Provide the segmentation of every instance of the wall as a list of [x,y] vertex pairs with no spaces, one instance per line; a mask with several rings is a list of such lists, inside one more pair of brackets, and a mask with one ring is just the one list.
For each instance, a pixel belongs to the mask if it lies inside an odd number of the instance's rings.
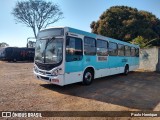
[[141,49],[140,52],[140,64],[139,68],[142,69],[152,71],[160,71],[160,48],[156,47],[152,47],[154,48]]
[[158,54],[158,62],[156,67],[156,71],[160,72],[160,49],[159,47]]

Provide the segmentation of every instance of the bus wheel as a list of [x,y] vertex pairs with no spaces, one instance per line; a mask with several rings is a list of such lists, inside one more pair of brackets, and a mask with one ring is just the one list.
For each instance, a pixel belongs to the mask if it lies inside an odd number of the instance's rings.
[[129,71],[129,67],[130,66],[126,65],[124,71],[124,75],[128,75]]
[[88,70],[85,70],[83,77],[83,84],[86,85],[90,85],[91,84],[94,77],[93,72],[91,70],[87,69]]

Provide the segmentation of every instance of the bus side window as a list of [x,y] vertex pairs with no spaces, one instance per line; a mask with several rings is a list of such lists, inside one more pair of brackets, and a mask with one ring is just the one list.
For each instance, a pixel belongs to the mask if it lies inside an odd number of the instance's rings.
[[136,48],[136,51],[135,56],[138,57],[139,57],[139,48]]
[[108,42],[103,40],[97,39],[97,55],[100,56],[107,56],[108,54]]
[[125,54],[125,49],[124,45],[120,44],[118,44],[118,55],[120,56],[124,56]]
[[76,61],[82,60],[82,54],[83,56],[82,47],[82,39],[73,37],[67,37],[66,44],[66,60],[67,62]]
[[84,51],[85,55],[96,55],[96,40],[94,38],[86,37],[84,39]]
[[134,57],[136,52],[136,49],[133,47],[131,47],[131,56]]
[[108,49],[110,57],[111,56],[117,56],[118,53],[117,44],[113,42],[109,42],[109,48]]
[[129,46],[125,46],[125,56],[131,56],[131,48]]

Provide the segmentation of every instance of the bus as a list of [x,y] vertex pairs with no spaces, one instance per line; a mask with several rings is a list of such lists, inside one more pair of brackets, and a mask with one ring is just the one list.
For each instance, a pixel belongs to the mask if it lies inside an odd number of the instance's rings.
[[54,84],[62,86],[78,82],[81,82],[86,85],[90,85],[94,79],[107,76],[112,75],[123,73],[127,75],[129,71],[133,71],[139,67],[139,46],[111,38],[87,32],[73,28],[69,27],[49,27],[51,28],[46,28],[42,30],[38,33],[36,42],[35,51],[34,67],[33,72],[37,79],[45,81]]
[[12,62],[21,61],[34,61],[34,59],[35,49],[33,48],[27,48],[23,47],[25,48],[11,47],[2,47],[4,48],[0,48],[0,60],[9,61],[7,62],[14,61]]

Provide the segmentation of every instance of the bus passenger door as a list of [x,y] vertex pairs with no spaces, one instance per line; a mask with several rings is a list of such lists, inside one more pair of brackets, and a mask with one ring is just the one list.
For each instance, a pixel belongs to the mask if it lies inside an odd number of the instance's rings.
[[96,70],[96,74],[95,77],[99,78],[97,77],[102,77],[110,75],[110,73],[108,61],[108,42],[104,40],[98,39],[97,40],[97,55],[96,68],[95,66]]
[[82,39],[80,38],[75,37],[67,36],[66,41],[66,54],[65,69],[65,84],[68,84],[77,82],[81,81],[83,76],[82,73],[82,60],[83,56],[82,47]]

